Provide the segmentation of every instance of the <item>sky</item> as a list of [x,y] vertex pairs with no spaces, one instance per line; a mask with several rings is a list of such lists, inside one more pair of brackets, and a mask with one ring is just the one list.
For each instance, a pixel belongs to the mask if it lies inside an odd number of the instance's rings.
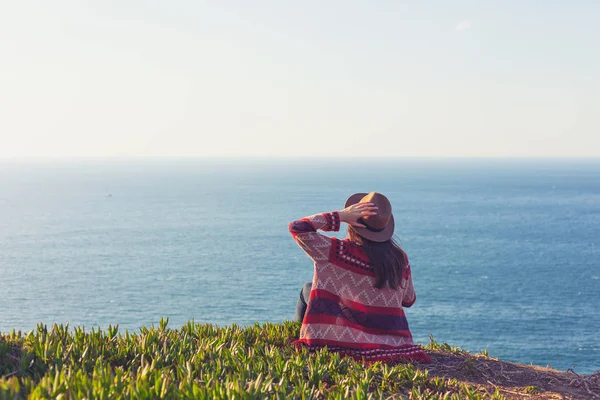
[[0,0],[0,158],[41,157],[248,157],[600,157],[600,0],[415,1],[263,0],[118,0],[18,0]]

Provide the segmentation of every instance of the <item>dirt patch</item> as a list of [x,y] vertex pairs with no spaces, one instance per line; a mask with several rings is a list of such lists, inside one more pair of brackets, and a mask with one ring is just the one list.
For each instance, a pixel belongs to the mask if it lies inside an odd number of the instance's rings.
[[423,369],[429,370],[430,376],[442,377],[446,379],[454,379],[475,385],[491,393],[497,389],[506,397],[510,399],[600,399],[600,371],[587,375],[580,375],[572,371],[558,371],[554,369],[508,362],[480,355],[466,354],[456,354],[448,352],[434,351],[428,353],[433,359],[431,364],[423,365]]

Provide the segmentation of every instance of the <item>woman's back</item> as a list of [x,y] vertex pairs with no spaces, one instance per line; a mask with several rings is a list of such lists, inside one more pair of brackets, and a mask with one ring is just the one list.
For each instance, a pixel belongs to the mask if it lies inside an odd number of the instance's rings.
[[[412,306],[416,299],[409,264],[405,253],[401,249],[402,261],[398,266],[401,276],[396,285],[384,284],[377,288],[378,281],[372,261],[362,245],[353,240],[332,238],[317,231],[339,231],[340,222],[347,222],[348,215],[344,215],[344,211],[313,215],[290,223],[290,232],[299,245],[315,262],[314,274],[309,297],[305,299],[306,303],[298,345],[314,350],[327,346],[328,350],[371,361],[380,361],[404,359],[427,362],[429,358],[420,347],[414,345],[403,308]],[[350,214],[350,219],[354,218],[355,214]]]

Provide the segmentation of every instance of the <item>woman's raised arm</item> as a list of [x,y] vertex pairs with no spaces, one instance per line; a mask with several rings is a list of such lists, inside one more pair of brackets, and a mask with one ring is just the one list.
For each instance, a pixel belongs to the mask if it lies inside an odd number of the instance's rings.
[[339,231],[341,221],[360,228],[365,226],[357,221],[363,217],[377,214],[377,207],[372,203],[359,203],[350,206],[340,211],[336,211],[317,214],[291,222],[288,227],[291,234],[294,239],[305,252],[315,261],[327,261],[329,254],[333,239],[318,232],[318,230],[327,231]]
[[340,217],[339,212],[333,211],[314,215],[291,222],[288,227],[291,234],[294,239],[303,250],[315,261],[325,261],[329,258],[329,253],[332,243],[332,238],[318,232],[318,230],[329,231],[338,231],[340,227]]

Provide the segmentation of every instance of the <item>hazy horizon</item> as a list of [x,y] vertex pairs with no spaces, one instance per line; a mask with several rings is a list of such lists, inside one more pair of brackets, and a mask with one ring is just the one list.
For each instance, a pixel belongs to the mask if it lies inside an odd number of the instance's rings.
[[118,3],[27,0],[0,5],[0,50],[5,57],[0,66],[0,159],[149,157],[166,158],[182,157],[273,158],[298,156],[328,158],[371,156],[445,158],[600,158],[600,53],[594,50],[600,40],[600,2],[521,2],[514,0],[495,4],[464,0],[456,2],[321,2],[310,0],[297,5],[271,1],[253,3],[231,0],[216,2],[183,0],[167,3],[126,0]]
[[368,156],[364,157],[339,155],[333,157],[317,155],[298,155],[294,156],[278,155],[218,155],[196,156],[171,156],[167,155],[159,156],[126,156],[32,156],[10,157],[0,157],[0,162],[34,162],[80,162],[141,161],[183,161],[268,161],[299,161],[308,160],[337,162],[341,161],[350,162],[370,162],[417,161],[499,161],[525,161],[540,162],[549,161],[566,162],[570,161],[593,162],[600,162],[600,156],[586,156],[582,157],[562,156],[380,156]]

